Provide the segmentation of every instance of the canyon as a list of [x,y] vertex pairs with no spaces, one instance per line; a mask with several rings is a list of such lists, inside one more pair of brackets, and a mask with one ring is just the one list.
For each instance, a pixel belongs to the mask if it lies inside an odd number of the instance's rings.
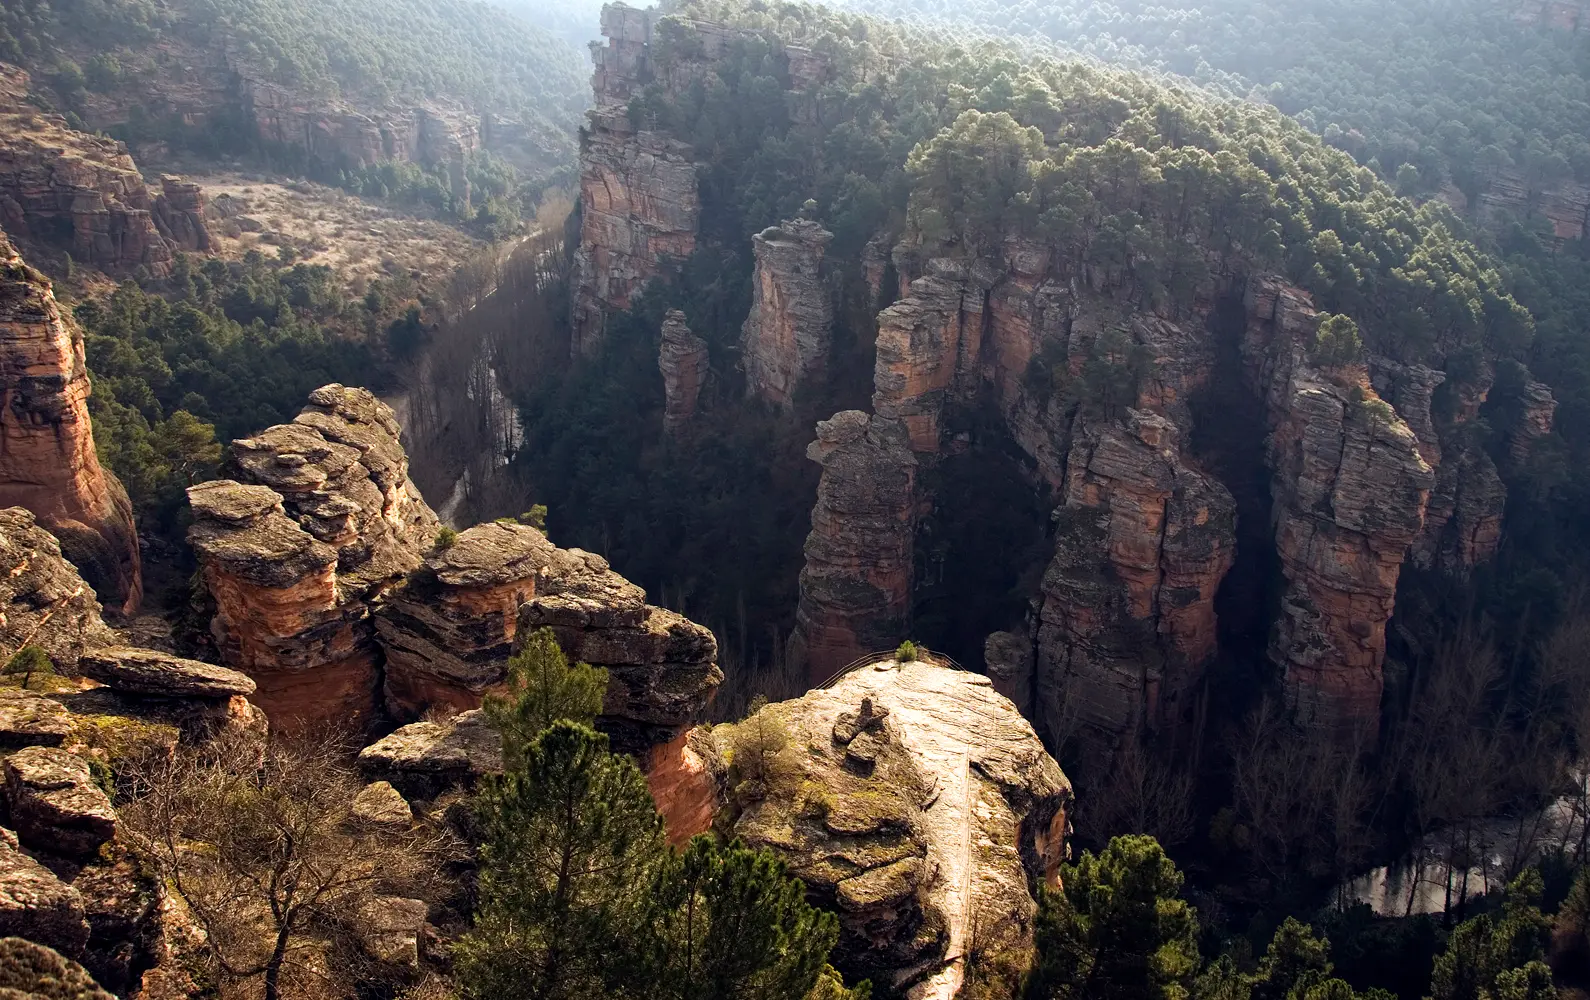
[[[991,413],[1031,488],[1050,498],[1049,557],[1020,619],[988,622],[989,667],[1002,691],[1028,710],[1051,747],[1078,736],[1106,752],[1128,733],[1187,731],[1214,661],[1226,653],[1265,661],[1301,722],[1332,730],[1377,733],[1391,624],[1404,564],[1462,578],[1495,555],[1507,495],[1495,460],[1466,431],[1486,404],[1495,375],[1493,358],[1460,379],[1440,368],[1377,356],[1343,365],[1314,361],[1314,337],[1322,317],[1305,291],[1266,271],[1215,265],[1188,305],[1142,305],[1129,288],[1051,246],[1011,233],[975,255],[934,246],[913,230],[878,234],[861,262],[826,259],[831,233],[804,215],[753,235],[752,302],[739,342],[747,395],[787,409],[802,386],[816,383],[833,346],[838,275],[854,269],[885,300],[875,326],[872,411],[848,410],[820,422],[807,457],[822,466],[788,656],[813,682],[910,636],[925,575],[924,531],[956,530],[935,522],[940,471],[974,445],[959,429],[971,413]],[[611,6],[604,9],[605,48],[597,48],[592,137],[582,157],[583,221],[575,287],[576,353],[591,353],[608,314],[628,309],[640,289],[698,246],[700,204],[688,144],[630,122],[627,103],[648,82],[681,94],[722,48],[725,28]],[[1554,405],[1546,386],[1528,379],[1521,416],[1504,428],[1514,466],[1550,428]],[[787,97],[797,119],[824,67],[789,49]],[[1232,587],[1247,592],[1245,648],[1227,647],[1217,605]],[[1133,384],[1124,397],[1082,402],[1104,369],[1129,371]],[[1234,401],[1249,419],[1234,422],[1215,399]],[[881,289],[886,259],[900,287]]]

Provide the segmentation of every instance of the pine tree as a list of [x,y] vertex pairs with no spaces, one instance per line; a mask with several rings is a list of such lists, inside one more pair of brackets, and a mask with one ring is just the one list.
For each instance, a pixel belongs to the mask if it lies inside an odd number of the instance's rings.
[[1537,906],[1544,886],[1539,873],[1531,868],[1518,876],[1507,888],[1506,901],[1500,915],[1482,914],[1459,925],[1452,933],[1445,953],[1436,959],[1431,982],[1432,1000],[1498,1000],[1502,996],[1525,998],[1556,997],[1549,971],[1542,962],[1549,923]]
[[1328,979],[1332,970],[1329,954],[1329,941],[1314,934],[1314,928],[1288,916],[1275,933],[1261,963],[1253,991],[1254,1000],[1283,1000],[1297,992],[1304,992]]
[[468,996],[480,998],[527,996],[548,1000],[624,995],[621,978],[629,965],[620,958],[633,950],[650,900],[643,887],[655,885],[666,854],[663,826],[640,771],[629,758],[608,752],[607,738],[575,722],[557,721],[524,749],[522,764],[487,782],[478,807],[485,831],[476,922],[459,946],[459,978]]
[[607,683],[607,671],[582,662],[571,666],[550,628],[541,628],[527,637],[516,655],[508,660],[507,693],[486,698],[485,710],[492,724],[502,733],[505,756],[510,761],[518,761],[541,733],[561,719],[590,727],[601,712]]
[[1087,851],[1077,864],[1064,867],[1061,892],[1043,892],[1035,935],[1039,958],[1028,993],[1036,1000],[1172,1000],[1183,995],[1198,964],[1195,916],[1190,906],[1178,896],[1184,878],[1152,836],[1116,836],[1098,857]]
[[732,1000],[746,996],[767,1000],[801,1000],[820,986],[828,955],[838,936],[837,918],[806,903],[804,886],[771,852],[748,849],[737,841],[722,847],[709,837],[699,836],[668,866],[658,898],[666,911],[657,924],[653,952],[656,964],[651,977],[658,997],[682,1000]]

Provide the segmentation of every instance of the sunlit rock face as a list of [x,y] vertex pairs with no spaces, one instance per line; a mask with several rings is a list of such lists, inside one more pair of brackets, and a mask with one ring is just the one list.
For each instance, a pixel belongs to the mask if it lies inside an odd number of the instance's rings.
[[131,505],[121,484],[101,466],[95,448],[88,408],[91,387],[85,361],[82,333],[60,309],[49,280],[26,264],[0,231],[0,384],[5,396],[0,425],[0,507],[23,506],[59,539],[63,550],[105,603],[128,614],[136,610],[142,599],[141,563]]
[[821,262],[833,234],[809,219],[788,220],[753,236],[755,262],[752,308],[743,328],[742,348],[748,392],[778,406],[790,407],[797,389],[825,372],[832,341],[833,310],[830,296],[821,274]]
[[686,739],[657,751],[650,775],[672,840],[682,841],[717,822],[751,845],[775,851],[802,880],[812,896],[840,915],[841,935],[832,960],[850,976],[867,976],[920,1000],[954,997],[966,978],[965,955],[974,935],[985,954],[1002,956],[1020,968],[1030,961],[1036,890],[1054,879],[1064,855],[1071,786],[1028,722],[987,678],[927,661],[900,664],[888,659],[861,666],[827,688],[763,709],[789,740],[764,781],[730,788],[736,773],[725,762],[734,741],[734,726],[692,730]]

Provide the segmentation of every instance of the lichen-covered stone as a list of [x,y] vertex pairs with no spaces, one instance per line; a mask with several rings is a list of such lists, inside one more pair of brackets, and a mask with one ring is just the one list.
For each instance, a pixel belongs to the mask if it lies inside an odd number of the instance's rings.
[[117,818],[108,795],[95,783],[88,761],[61,748],[31,747],[12,754],[3,761],[6,800],[13,825],[22,844],[29,849],[67,857],[92,857],[115,833]]
[[17,650],[25,644],[42,647],[60,672],[73,673],[84,651],[116,643],[116,635],[101,619],[101,608],[92,590],[63,555],[57,539],[38,524],[34,515],[21,507],[0,509],[0,641],[6,649]]
[[[130,615],[142,600],[141,564],[131,505],[124,488],[98,460],[88,409],[90,385],[81,330],[59,309],[50,280],[27,265],[0,231],[0,385],[4,388],[5,402],[0,421],[0,507],[25,507],[60,540],[62,549],[104,600]],[[3,190],[3,149],[0,145],[0,186]]]
[[409,804],[393,785],[386,781],[377,781],[368,785],[357,794],[352,804],[352,813],[355,819],[368,825],[406,829],[413,823],[413,813]]
[[114,996],[100,987],[86,969],[55,949],[18,936],[0,938],[0,996],[10,1000],[117,1000]]
[[[790,746],[776,757],[772,774],[751,797],[728,790],[737,807],[726,816],[734,835],[778,854],[805,883],[811,895],[840,914],[841,935],[833,959],[850,975],[863,975],[913,996],[954,996],[965,975],[965,954],[974,936],[985,952],[1020,965],[1029,962],[1037,887],[1053,879],[1063,855],[1070,785],[1027,722],[983,677],[924,661],[901,664],[888,660],[855,670],[830,687],[763,709],[790,735]],[[702,755],[720,783],[729,776],[722,762],[733,739],[733,726],[709,731],[717,750]],[[664,806],[671,837],[698,832]]]
[[90,935],[82,895],[34,859],[20,852],[15,845],[0,842],[0,936],[9,937],[25,935],[30,939],[70,956],[81,958]]
[[407,798],[429,799],[451,788],[471,788],[482,775],[502,772],[501,736],[487,722],[483,712],[476,710],[461,714],[445,722],[417,722],[403,727],[376,743],[364,748],[357,757],[360,770],[370,781],[386,781]]
[[72,734],[74,726],[71,714],[58,702],[42,695],[20,689],[0,688],[0,749],[15,749],[30,746],[59,746]]

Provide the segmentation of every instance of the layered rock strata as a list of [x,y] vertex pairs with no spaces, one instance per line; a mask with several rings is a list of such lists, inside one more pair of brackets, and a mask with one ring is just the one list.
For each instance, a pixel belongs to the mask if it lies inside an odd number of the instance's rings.
[[[902,664],[887,660],[855,670],[830,687],[763,709],[790,734],[790,743],[756,789],[720,792],[734,804],[721,820],[749,844],[775,851],[806,884],[812,899],[840,914],[841,935],[833,959],[849,976],[869,976],[910,998],[951,998],[963,986],[972,939],[988,958],[1012,963],[1018,975],[1030,961],[1036,889],[1053,880],[1064,855],[1071,787],[1028,723],[986,678],[924,661]],[[702,783],[731,784],[735,778],[723,763],[735,727],[693,731],[709,744],[698,757],[708,765]],[[671,834],[691,832],[691,818],[663,806]],[[712,793],[670,799],[692,806]]]
[[230,478],[189,489],[194,522],[189,534],[215,611],[210,628],[222,661],[259,685],[254,696],[278,726],[330,722],[359,727],[379,712],[405,721],[432,709],[473,710],[504,678],[518,635],[551,626],[569,655],[610,669],[604,726],[624,748],[636,751],[671,739],[693,722],[721,681],[712,633],[676,614],[645,604],[645,593],[591,553],[556,547],[539,529],[512,523],[482,524],[447,538],[412,482],[392,411],[365,390],[332,385],[316,390],[296,420],[233,443]]
[[914,561],[917,460],[910,447],[906,425],[899,420],[847,410],[817,425],[817,440],[808,447],[807,457],[823,466],[800,578],[800,598],[789,652],[793,662],[803,666],[815,681],[823,680],[859,656],[898,644],[906,635],[910,614]]
[[1373,390],[1359,371],[1324,372],[1308,364],[1305,353],[1319,321],[1305,295],[1275,282],[1258,281],[1250,289],[1246,352],[1260,370],[1269,419],[1268,455],[1275,508],[1275,542],[1286,584],[1281,613],[1272,632],[1269,657],[1282,669],[1287,696],[1306,722],[1377,729],[1387,626],[1394,607],[1397,582],[1406,553],[1424,528],[1424,514],[1436,476],[1420,452],[1417,436]]
[[832,300],[821,274],[822,258],[834,235],[810,219],[789,220],[753,236],[754,263],[752,308],[742,330],[742,354],[748,392],[774,405],[789,408],[799,387],[824,373],[831,347],[833,318]]
[[256,699],[278,725],[332,721],[359,727],[376,712],[381,656],[369,614],[387,592],[418,567],[438,536],[439,523],[408,477],[408,463],[392,411],[367,391],[334,385],[318,388],[295,420],[233,443],[230,465],[235,478],[206,483],[188,491],[195,521],[188,532],[209,594],[216,606],[210,628],[222,661],[256,680]]
[[140,266],[156,277],[169,274],[173,253],[153,221],[154,200],[124,143],[71,130],[61,116],[40,112],[24,102],[29,85],[25,72],[0,66],[0,226],[14,237],[51,244],[70,254],[74,261],[118,273],[127,273]]
[[380,644],[385,653],[385,700],[388,713],[411,718],[428,707],[477,708],[486,693],[503,682],[516,637],[543,627],[553,628],[567,656],[606,668],[610,674],[602,725],[622,747],[638,752],[655,742],[665,742],[692,723],[723,678],[716,664],[717,647],[712,632],[672,612],[646,604],[644,591],[613,571],[601,557],[576,549],[560,549],[533,527],[492,522],[463,531],[452,546],[430,555],[402,588],[393,592],[374,618]]
[[708,344],[689,330],[685,320],[684,312],[670,309],[662,326],[659,353],[659,369],[664,380],[665,400],[663,431],[670,436],[677,436],[686,430],[693,419],[701,390],[710,369]]
[[98,461],[87,404],[91,390],[81,331],[61,311],[49,280],[23,262],[4,234],[0,232],[0,386],[5,394],[0,426],[0,506],[28,508],[60,541],[63,549],[103,600],[129,615],[139,607],[142,597],[141,563],[131,504],[123,487]]
[[1037,634],[1036,709],[1040,718],[1056,720],[1069,714],[1098,729],[1119,732],[1184,716],[1203,669],[1216,653],[1215,593],[1234,559],[1235,503],[1224,485],[1188,465],[1174,424],[1156,413],[1129,409],[1124,424],[1086,424],[1074,435],[1061,507],[1056,511],[1055,554],[1041,585]]
[[162,176],[162,194],[155,199],[153,217],[158,229],[165,238],[178,247],[188,251],[203,252],[211,249],[211,239],[205,224],[206,199],[200,185],[175,176]]
[[694,250],[700,208],[691,147],[660,132],[637,127],[628,116],[628,102],[652,73],[649,50],[660,14],[610,3],[601,10],[601,33],[608,39],[606,47],[593,45],[595,106],[587,115],[590,124],[580,156],[581,231],[573,285],[573,349],[576,356],[591,356],[601,347],[607,313],[627,309],[632,297],[672,259],[681,261]]

